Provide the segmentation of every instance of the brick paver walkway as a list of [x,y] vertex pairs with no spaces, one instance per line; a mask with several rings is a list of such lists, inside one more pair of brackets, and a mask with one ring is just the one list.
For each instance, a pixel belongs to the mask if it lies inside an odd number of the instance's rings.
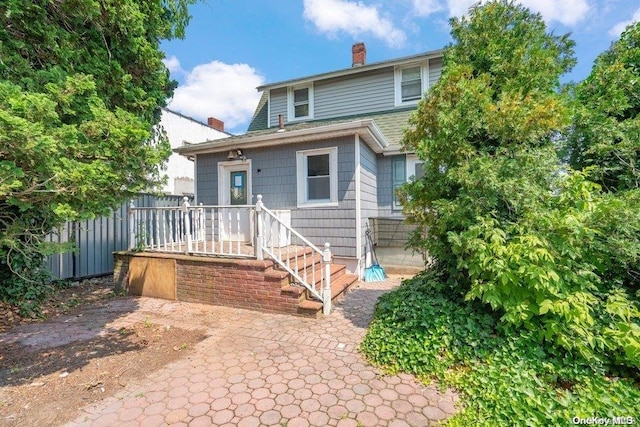
[[456,397],[452,392],[439,393],[435,387],[421,385],[408,375],[386,376],[367,363],[357,350],[372,316],[374,304],[380,295],[398,285],[401,279],[395,277],[382,282],[362,283],[335,306],[331,316],[320,319],[308,319],[196,304],[179,303],[141,297],[137,311],[121,317],[107,326],[117,328],[138,322],[150,321],[162,325],[206,330],[208,337],[197,345],[189,356],[168,365],[137,383],[130,383],[118,394],[99,403],[85,407],[70,425],[113,426],[137,425],[146,426],[180,425],[199,426],[219,425],[238,426],[429,426],[453,414]]

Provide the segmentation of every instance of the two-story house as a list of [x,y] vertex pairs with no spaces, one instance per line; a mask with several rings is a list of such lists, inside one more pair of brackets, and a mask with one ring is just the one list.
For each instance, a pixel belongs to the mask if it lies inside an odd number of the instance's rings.
[[180,154],[194,158],[196,174],[195,202],[214,205],[252,204],[259,193],[268,209],[286,211],[292,227],[319,246],[328,241],[331,245],[334,257],[351,271],[362,274],[366,258],[365,232],[367,223],[382,218],[399,224],[403,217],[393,190],[412,176],[420,174],[420,163],[416,157],[402,151],[401,140],[410,115],[421,97],[440,76],[442,68],[442,50],[391,60],[367,64],[364,43],[355,43],[352,48],[352,67],[341,70],[268,84],[257,88],[263,94],[246,134],[181,147],[177,150]]

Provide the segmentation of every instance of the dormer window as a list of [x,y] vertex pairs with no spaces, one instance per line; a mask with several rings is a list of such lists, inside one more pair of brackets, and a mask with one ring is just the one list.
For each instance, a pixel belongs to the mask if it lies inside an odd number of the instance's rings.
[[288,91],[288,120],[292,121],[310,118],[313,118],[313,85],[308,85],[309,86],[291,87]]
[[395,77],[396,106],[416,104],[421,98],[428,88],[427,71],[426,64],[418,63],[396,68]]

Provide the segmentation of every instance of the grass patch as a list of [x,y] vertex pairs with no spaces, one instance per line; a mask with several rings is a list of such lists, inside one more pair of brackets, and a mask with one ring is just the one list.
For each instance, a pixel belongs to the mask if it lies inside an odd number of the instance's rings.
[[535,333],[527,330],[509,331],[502,328],[496,315],[477,302],[464,301],[462,296],[446,288],[433,274],[426,273],[403,283],[400,288],[381,297],[377,304],[375,316],[368,333],[361,346],[363,352],[371,362],[390,372],[404,371],[415,375],[423,381],[438,380],[441,385],[456,388],[461,393],[462,407],[459,413],[447,422],[451,426],[480,425],[573,425],[574,417],[585,418],[594,417],[611,418],[621,416],[638,417],[637,410],[640,400],[639,374],[637,369],[614,370],[598,361],[591,361],[539,342]]

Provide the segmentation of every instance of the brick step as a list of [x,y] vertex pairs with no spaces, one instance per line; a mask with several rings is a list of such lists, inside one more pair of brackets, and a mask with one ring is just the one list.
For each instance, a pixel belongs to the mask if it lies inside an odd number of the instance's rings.
[[[307,271],[307,276],[306,278],[309,282],[315,278],[315,284],[316,288],[320,288],[321,282],[323,265],[315,265],[316,269],[308,268]],[[346,266],[338,264],[330,264],[330,276],[332,281],[337,280],[341,276],[346,273]],[[298,274],[304,279],[304,271],[299,271]],[[313,271],[315,269],[315,276],[314,278]]]
[[[356,274],[343,273],[337,280],[332,280],[331,287],[332,303],[336,301],[343,296],[346,291],[360,279]],[[297,314],[307,317],[318,317],[322,312],[323,305],[320,301],[309,299],[304,299],[299,302],[298,307]],[[345,268],[341,269],[344,273]]]

